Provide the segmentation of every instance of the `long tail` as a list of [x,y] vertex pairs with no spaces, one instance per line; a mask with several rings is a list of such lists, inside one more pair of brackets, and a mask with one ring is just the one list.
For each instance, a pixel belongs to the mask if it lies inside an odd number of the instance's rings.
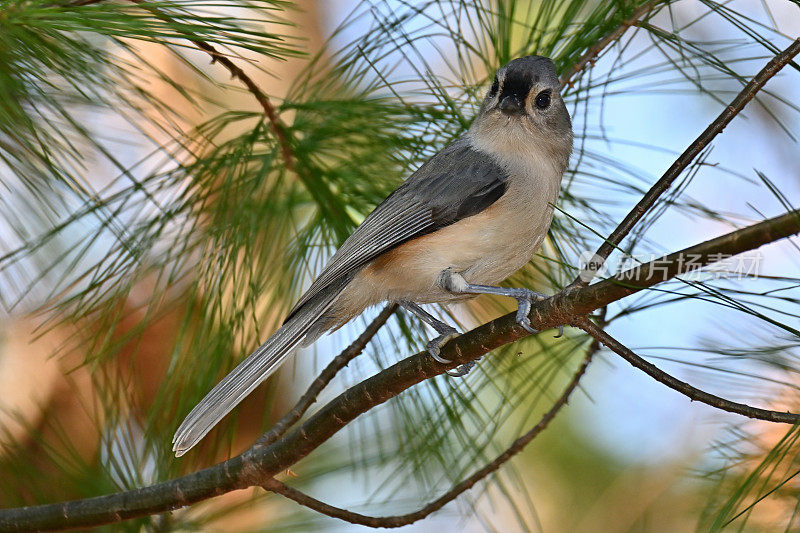
[[180,457],[199,442],[214,426],[280,366],[286,358],[304,339],[315,324],[330,308],[347,283],[336,286],[331,286],[316,298],[308,302],[300,309],[279,329],[217,384],[197,405],[188,415],[177,430],[172,441],[175,454]]

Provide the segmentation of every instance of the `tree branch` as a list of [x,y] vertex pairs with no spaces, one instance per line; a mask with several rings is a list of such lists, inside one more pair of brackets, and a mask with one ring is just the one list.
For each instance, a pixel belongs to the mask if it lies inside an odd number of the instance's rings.
[[632,12],[630,17],[623,20],[619,25],[589,48],[567,71],[562,74],[561,79],[562,87],[571,85],[573,77],[583,71],[587,65],[594,63],[606,48],[611,44],[621,38],[624,33],[632,26],[636,24],[639,20],[648,14],[660,3],[664,3],[663,0],[650,0]]
[[[269,98],[260,88],[251,77],[246,74],[241,68],[228,57],[220,52],[211,44],[204,40],[197,38],[187,38],[187,40],[209,55],[212,59],[211,63],[218,63],[227,69],[231,77],[240,81],[254,97],[266,115],[270,128],[279,144],[285,165],[289,170],[294,171],[295,165],[295,158],[283,124]],[[175,22],[172,18],[153,7],[148,5],[147,0],[127,0],[130,2],[151,13],[162,20],[168,22]],[[76,0],[65,5],[69,7],[82,7],[104,2],[108,0]]]
[[398,528],[418,521],[437,511],[495,471],[521,451],[537,436],[543,431],[567,403],[572,393],[578,385],[593,357],[600,347],[600,343],[594,339],[581,364],[560,396],[534,427],[514,441],[510,446],[493,460],[456,485],[436,499],[418,510],[407,514],[382,517],[374,517],[353,512],[327,504],[285,484],[273,478],[262,485],[264,489],[283,495],[301,505],[323,514],[355,524],[378,528]]
[[291,426],[295,424],[316,400],[318,395],[330,382],[340,370],[361,353],[371,339],[397,309],[397,303],[391,303],[386,306],[365,329],[359,337],[329,363],[329,364],[312,383],[293,408],[256,441],[255,446],[266,446],[278,440]]
[[[218,63],[228,70],[232,78],[239,79],[253,96],[261,107],[268,120],[269,126],[275,137],[280,147],[285,166],[289,171],[295,171],[295,158],[287,136],[285,132],[285,128],[269,98],[260,88],[251,77],[246,74],[243,70],[227,56],[218,51],[213,45],[202,39],[192,37],[187,39],[212,58],[211,64]],[[157,17],[168,22],[173,22],[172,18],[147,4],[147,0],[128,0],[152,13]]]
[[635,225],[653,206],[661,195],[670,187],[673,182],[694,159],[742,110],[761,88],[800,52],[800,37],[788,47],[770,60],[760,72],[748,82],[732,101],[704,131],[698,136],[642,198],[598,249],[592,260],[593,267],[591,272],[583,272],[572,282],[573,286],[587,286],[597,270]]
[[[195,38],[187,39],[212,57],[212,63],[218,62],[229,71],[232,77],[240,80],[254,97],[262,108],[268,120],[268,124],[278,143],[286,169],[295,174],[303,184],[308,192],[314,197],[320,210],[329,215],[328,219],[337,235],[343,240],[347,237],[342,221],[352,222],[351,217],[344,211],[339,208],[339,203],[330,201],[333,193],[328,186],[316,178],[304,167],[296,165],[296,158],[287,135],[285,126],[278,116],[275,108],[267,96],[258,86],[239,66],[209,43],[201,39]],[[128,0],[153,12],[157,16],[167,20],[171,18],[147,6],[145,0]]]
[[[171,510],[230,491],[263,484],[307,455],[357,417],[418,383],[441,374],[446,370],[476,359],[494,349],[529,335],[515,320],[515,313],[509,313],[458,337],[443,347],[441,357],[454,361],[448,365],[439,364],[426,351],[409,357],[352,387],[324,406],[299,427],[268,446],[253,447],[242,454],[219,464],[171,481],[131,491],[69,502],[4,510],[0,511],[0,531],[24,531],[34,529],[60,529],[92,526]],[[530,314],[531,323],[534,328],[542,330],[573,322],[593,311],[638,291],[668,280],[687,271],[688,265],[681,259],[690,254],[696,255],[695,267],[713,262],[715,254],[737,254],[800,233],[800,211],[793,211],[666,256],[588,287],[567,289],[546,300],[536,303]]]
[[[217,51],[215,47],[208,42],[198,39],[190,39],[196,46],[207,53],[212,57],[212,63],[217,62],[226,68],[233,78],[239,79],[253,96],[262,108],[268,120],[269,126],[279,144],[285,166],[288,170],[296,172],[294,155],[286,133],[285,128],[269,98],[245,72],[229,58]],[[131,0],[139,4],[142,0]]]
[[[569,302],[562,311],[568,313],[564,318],[586,315],[598,307],[603,306],[646,288],[671,279],[678,275],[695,271],[701,267],[719,260],[720,255],[732,256],[796,234],[800,231],[800,210],[794,210],[781,215],[684,249],[623,272],[587,287],[569,287],[543,303],[562,297]],[[540,305],[540,309],[546,312],[545,306]]]
[[781,412],[763,409],[731,401],[703,391],[668,374],[642,358],[584,316],[574,321],[574,324],[619,355],[637,369],[641,370],[657,381],[693,400],[703,403],[721,410],[742,415],[750,418],[774,422],[793,424],[800,422],[800,415],[788,412]]

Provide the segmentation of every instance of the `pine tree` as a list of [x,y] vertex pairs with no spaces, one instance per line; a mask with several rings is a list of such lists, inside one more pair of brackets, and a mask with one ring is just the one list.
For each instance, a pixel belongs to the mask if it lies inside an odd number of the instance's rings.
[[[457,521],[456,511],[488,530],[720,530],[728,526],[789,531],[797,528],[798,419],[798,299],[796,179],[740,166],[759,149],[796,165],[797,90],[796,2],[513,0],[358,1],[325,42],[318,37],[328,4],[279,1],[1,0],[0,22],[0,303],[8,315],[6,347],[0,347],[0,378],[14,394],[1,401],[3,434],[0,457],[0,531],[84,527],[142,530],[312,530],[339,525],[333,518],[374,527],[398,527],[423,519]],[[483,358],[467,379],[453,380],[422,351],[430,332],[392,305],[374,310],[286,365],[190,454],[176,460],[169,441],[182,417],[245,355],[276,329],[306,283],[365,216],[408,174],[467,128],[498,66],[527,53],[549,56],[557,66],[576,131],[576,148],[550,233],[541,253],[507,283],[555,294],[530,315],[539,334],[529,335],[513,325],[508,301],[488,298],[442,311],[468,332],[445,347],[456,363]],[[726,438],[712,443],[690,471],[644,469],[636,491],[609,488],[621,469],[578,430],[568,400],[585,412],[601,386],[591,370],[620,357],[663,387],[730,414]],[[646,138],[608,129],[609,114],[645,100],[653,111]],[[732,162],[711,150],[737,127],[748,127],[754,152]],[[677,314],[708,327],[701,338],[681,334]],[[587,256],[603,266],[596,273],[580,269]],[[668,493],[658,505],[646,487]],[[666,98],[678,106],[669,114],[659,110]],[[706,130],[688,130],[700,118]]]

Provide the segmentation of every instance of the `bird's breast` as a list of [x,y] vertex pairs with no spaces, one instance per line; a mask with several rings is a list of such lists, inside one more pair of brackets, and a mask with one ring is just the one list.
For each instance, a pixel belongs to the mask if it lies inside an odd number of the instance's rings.
[[512,174],[506,193],[486,210],[431,233],[406,242],[374,260],[357,275],[342,296],[342,306],[352,310],[361,309],[385,300],[406,299],[422,303],[453,301],[470,297],[446,292],[437,285],[438,279],[443,269],[452,268],[461,273],[469,283],[495,284],[505,279],[527,263],[544,238],[552,218],[552,203],[557,199],[559,180],[545,180],[550,176]]

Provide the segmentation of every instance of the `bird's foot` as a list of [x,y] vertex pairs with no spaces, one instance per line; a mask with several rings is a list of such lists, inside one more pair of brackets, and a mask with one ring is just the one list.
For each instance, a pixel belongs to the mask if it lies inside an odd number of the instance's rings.
[[516,322],[530,333],[538,333],[538,331],[532,327],[528,316],[534,301],[541,301],[548,297],[544,295],[526,288],[516,288],[510,290],[514,293],[508,294],[517,300],[518,306],[516,317]]
[[[525,288],[507,288],[488,285],[483,285],[468,283],[460,273],[454,271],[452,267],[441,271],[438,281],[439,286],[446,291],[458,293],[488,294],[515,298],[518,303],[516,318],[517,323],[527,331],[531,333],[539,333],[532,326],[528,317],[533,301],[547,300],[548,296]],[[558,338],[563,335],[563,327],[559,326]]]
[[[441,328],[440,335],[428,342],[427,347],[428,352],[434,360],[443,364],[449,364],[453,362],[440,356],[441,348],[451,340],[459,336],[458,331],[454,328],[447,326],[447,329]],[[447,370],[446,373],[452,377],[462,377],[469,373],[469,372],[475,364],[474,360],[470,362],[460,365],[453,369]]]
[[477,363],[477,361],[469,361],[445,372],[449,376],[459,378],[467,375]]
[[[512,290],[516,293],[512,295],[518,301],[518,307],[516,315],[516,322],[527,331],[533,334],[540,332],[532,327],[528,316],[534,301],[541,301],[547,299],[548,296],[529,289],[521,288]],[[558,325],[558,333],[554,338],[560,338],[563,334],[563,325]]]
[[[403,307],[435,329],[440,335],[427,343],[427,350],[433,359],[443,364],[449,364],[453,362],[440,356],[441,349],[445,344],[459,335],[457,330],[433,316],[414,302],[406,300],[400,300],[398,303]],[[453,377],[460,377],[466,375],[476,363],[470,362],[446,371],[447,374]]]
[[441,348],[449,341],[459,336],[459,334],[455,328],[447,326],[447,329],[442,328],[441,334],[427,343],[427,350],[434,360],[443,364],[448,364],[453,362],[440,356]]

